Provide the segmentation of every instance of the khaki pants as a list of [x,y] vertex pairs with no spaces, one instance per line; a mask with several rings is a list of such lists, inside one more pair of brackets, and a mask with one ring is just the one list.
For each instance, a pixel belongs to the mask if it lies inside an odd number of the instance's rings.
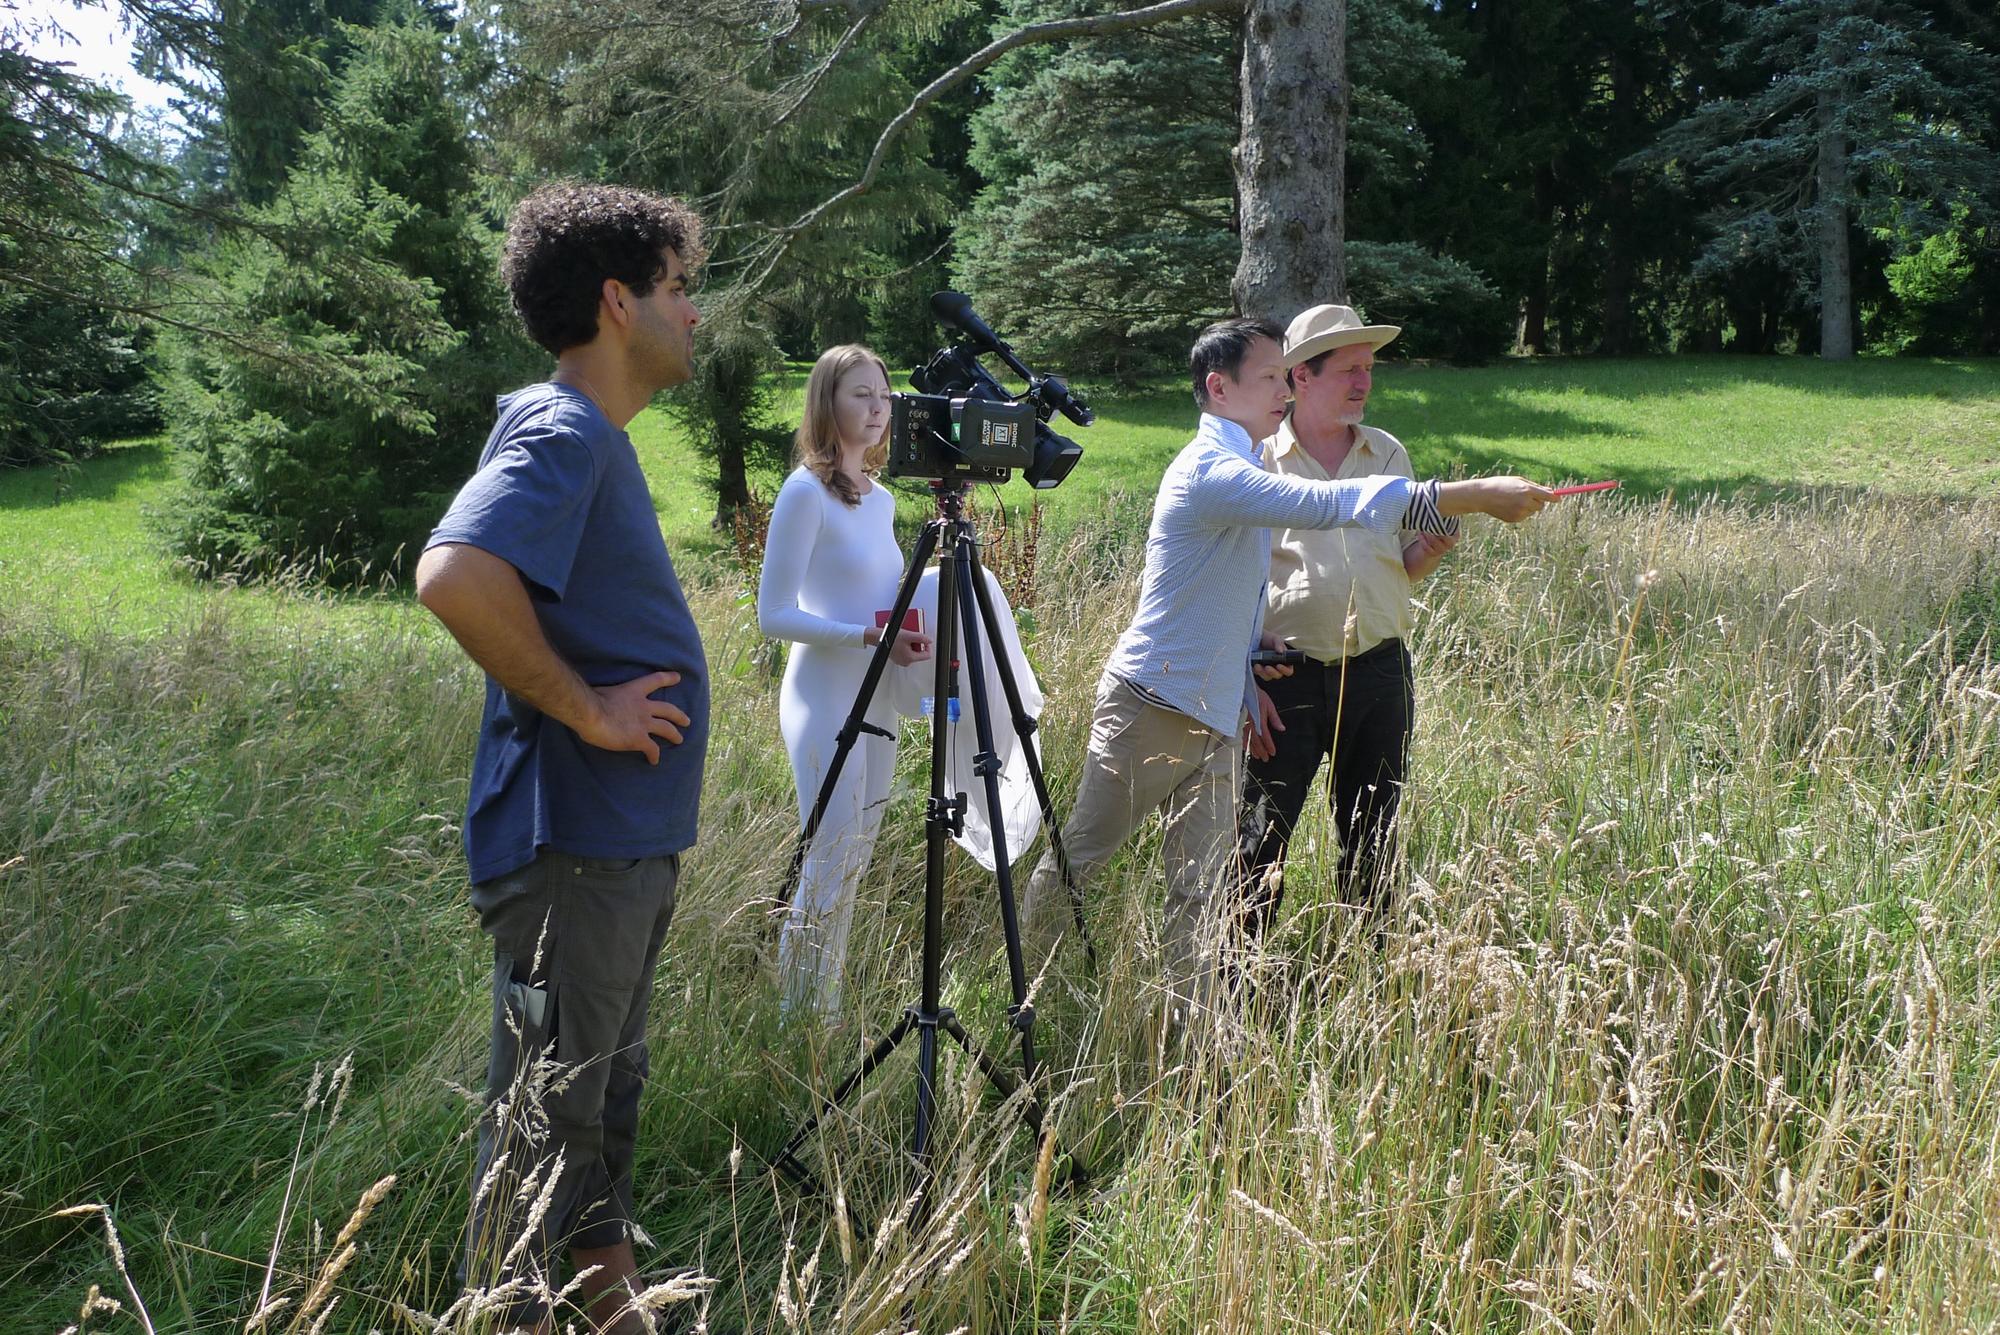
[[[1170,1019],[1177,1027],[1212,1002],[1228,905],[1222,902],[1233,890],[1240,749],[1237,739],[1220,735],[1179,711],[1148,703],[1121,680],[1107,675],[1100,684],[1084,772],[1073,810],[1061,834],[1080,891],[1117,852],[1152,811],[1161,813],[1167,895],[1163,934],[1167,983],[1177,1004]],[[1069,921],[1071,906],[1051,849],[1045,853],[1029,882],[1021,915],[1038,963]]]

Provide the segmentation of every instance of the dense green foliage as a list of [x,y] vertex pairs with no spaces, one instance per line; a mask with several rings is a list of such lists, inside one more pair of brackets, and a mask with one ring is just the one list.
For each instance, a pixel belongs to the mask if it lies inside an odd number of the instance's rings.
[[[989,81],[989,98],[973,118],[973,165],[986,183],[958,228],[953,279],[977,299],[994,325],[1053,366],[1078,374],[1138,375],[1184,355],[1189,330],[1225,312],[1236,247],[1229,231],[1232,205],[1229,151],[1234,139],[1233,23],[1207,18],[1148,32],[1072,46],[1029,48],[1006,57]],[[996,23],[1000,27],[1116,6],[1053,0],[1016,0]]]
[[280,192],[304,148],[307,135],[320,126],[334,75],[352,52],[352,31],[372,20],[382,0],[217,0],[215,16],[220,36],[213,49],[214,132],[228,154],[230,193],[251,204],[266,204]]
[[127,313],[147,279],[130,254],[131,192],[160,187],[166,173],[119,141],[113,131],[124,100],[25,50],[12,23],[0,28],[0,468],[72,459],[104,441],[145,429],[157,419],[140,354],[147,334]]
[[1350,297],[1362,312],[1381,312],[1381,321],[1399,325],[1404,331],[1392,347],[1396,356],[1441,359],[1460,364],[1487,361],[1504,351],[1511,333],[1507,309],[1499,294],[1479,272],[1463,262],[1426,252],[1415,244],[1353,241],[1346,247]]
[[[806,357],[828,344],[868,337],[872,318],[882,322],[889,351],[912,349],[911,314],[924,319],[920,272],[936,282],[937,266],[924,263],[957,194],[948,172],[929,161],[930,128],[921,124],[894,146],[865,201],[839,210],[826,225],[787,237],[775,231],[858,177],[875,142],[870,128],[885,123],[912,95],[923,58],[961,26],[964,8],[951,0],[899,0],[857,17],[838,7],[799,15],[795,40],[776,47],[728,7],[691,6],[654,25],[582,23],[569,0],[498,0],[494,19],[519,37],[493,91],[518,157],[511,167],[521,182],[546,173],[613,174],[625,182],[702,200],[711,250],[701,301],[707,325],[693,383],[666,400],[712,464],[719,519],[746,498],[748,470],[782,456],[791,432],[764,417],[758,381],[779,368],[781,330]],[[904,279],[885,293],[883,275],[891,270]]]
[[[1074,372],[1128,379],[1179,361],[1195,328],[1226,313],[1237,251],[1231,152],[1236,140],[1237,21],[1224,14],[1077,45],[1029,48],[1005,57],[988,81],[988,99],[973,118],[974,165],[986,183],[957,231],[954,276],[1006,332],[1048,362]],[[1405,102],[1421,87],[1453,76],[1457,66],[1421,18],[1424,6],[1414,0],[1351,0],[1350,194],[1355,206],[1416,180],[1430,151]],[[1392,302],[1394,315],[1420,325],[1454,322],[1485,331],[1494,299],[1476,274],[1442,260],[1417,279],[1418,260],[1401,252],[1394,264],[1379,251],[1370,257],[1368,285],[1351,280],[1357,300]],[[996,23],[996,31],[1043,19],[1120,7],[1069,0],[1016,0]],[[1482,358],[1501,350],[1495,338],[1445,339],[1418,355]],[[1429,301],[1481,292],[1477,310],[1431,311]],[[1349,235],[1396,243],[1399,235],[1350,229]]]
[[[1742,94],[1708,99],[1695,113],[1666,132],[1647,160],[1679,162],[1699,195],[1709,200],[1714,229],[1692,272],[1723,289],[1764,277],[1779,284],[1795,312],[1813,313],[1832,301],[1838,321],[1854,321],[1851,272],[1830,279],[1823,265],[1830,240],[1842,244],[1854,223],[1876,228],[1891,246],[1908,252],[1973,210],[1989,218],[2000,199],[2000,155],[1994,142],[2000,62],[1939,25],[1923,5],[1857,0],[1783,0],[1725,6],[1733,39],[1721,52],[1723,69]],[[1915,292],[1911,315],[1921,323],[1925,298]],[[1816,347],[1816,327],[1804,340]]]
[[[1115,14],[1112,0],[906,0],[867,6],[692,0],[617,23],[577,0],[487,0],[467,8],[360,0],[110,0],[130,22],[146,67],[182,93],[184,136],[119,124],[119,99],[25,53],[22,19],[1,21],[0,360],[0,460],[73,453],[146,410],[138,371],[168,367],[200,500],[183,518],[183,546],[210,569],[322,557],[353,572],[389,561],[414,517],[362,518],[380,496],[415,509],[453,484],[465,454],[458,444],[428,451],[429,473],[384,462],[370,433],[458,441],[452,406],[484,402],[491,376],[436,394],[448,344],[473,367],[535,370],[476,345],[507,340],[508,319],[467,263],[515,196],[552,173],[619,179],[693,198],[712,228],[699,380],[668,401],[700,445],[721,518],[781,456],[788,429],[761,402],[760,378],[835,341],[864,338],[908,366],[937,342],[926,296],[956,282],[1038,363],[1069,374],[1130,383],[1175,363],[1190,328],[1225,311],[1238,245],[1232,165],[1242,41],[1233,13],[1204,13],[1130,32],[1024,45],[966,77],[974,50],[1043,20]],[[1869,352],[1990,352],[2000,331],[2000,19],[1965,0],[1639,6],[1616,0],[1348,0],[1347,238],[1350,299],[1409,330],[1396,354],[1475,362],[1502,352],[1813,351],[1827,316]],[[347,162],[318,182],[334,143],[406,160],[411,146],[364,147],[370,127],[336,110],[372,23],[434,32],[448,51],[433,126],[438,166]],[[265,493],[295,487],[297,471],[266,440],[332,413],[360,422],[315,515],[289,514]],[[885,145],[866,189],[821,208],[869,170],[878,137],[934,78],[955,69]],[[388,218],[404,205],[436,215],[424,230]]]
[[0,287],[0,468],[76,458],[101,444],[151,428],[159,420],[155,397],[146,375],[139,337],[128,323],[111,314],[57,296]]
[[[413,16],[372,29],[348,29],[354,52],[279,194],[201,263],[232,302],[225,337],[171,338],[164,391],[171,436],[187,470],[187,493],[162,515],[174,548],[204,571],[258,574],[299,565],[346,583],[404,569],[474,459],[491,421],[493,394],[521,372],[522,352],[495,278],[495,225],[476,207],[477,185],[463,107],[450,93],[446,36]],[[309,347],[317,360],[302,366],[292,354]]]

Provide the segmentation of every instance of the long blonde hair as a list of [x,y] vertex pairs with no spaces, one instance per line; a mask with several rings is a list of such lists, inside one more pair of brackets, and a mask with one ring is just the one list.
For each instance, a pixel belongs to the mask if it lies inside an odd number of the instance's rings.
[[[863,345],[849,344],[828,348],[816,361],[807,381],[802,419],[794,440],[794,462],[806,467],[845,504],[852,508],[860,503],[860,494],[852,480],[840,471],[841,453],[834,404],[840,382],[850,371],[870,363],[883,372],[885,383],[889,375],[881,357]],[[883,435],[863,455],[863,471],[872,478],[886,465],[888,451],[888,428],[885,422]]]

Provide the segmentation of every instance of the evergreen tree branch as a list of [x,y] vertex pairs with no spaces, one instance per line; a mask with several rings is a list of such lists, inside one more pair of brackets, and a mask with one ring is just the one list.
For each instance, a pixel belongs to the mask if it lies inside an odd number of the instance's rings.
[[868,11],[862,13],[844,33],[824,60],[803,78],[803,85],[792,101],[771,123],[763,133],[774,133],[785,125],[811,98],[825,76],[849,49],[879,11]]
[[778,230],[760,254],[746,256],[746,264],[756,266],[755,272],[730,292],[731,299],[744,300],[754,296],[766,284],[798,238],[815,227],[845,203],[869,192],[893,144],[923,111],[959,85],[989,67],[1010,52],[1029,45],[1134,31],[1199,15],[1241,9],[1243,0],[1165,0],[1141,9],[1055,20],[1024,26],[990,42],[932,80],[883,129],[860,177]]
[[[88,296],[95,309],[174,329],[208,341],[219,342],[267,363],[288,368],[306,377],[338,375],[368,403],[389,402],[389,398],[375,393],[363,374],[366,368],[339,358],[325,356],[307,357],[293,352],[282,334],[268,343],[242,337],[218,320],[198,322],[182,319],[167,313],[171,305],[207,305],[203,303],[134,302],[96,291]],[[77,292],[61,285],[47,283],[16,270],[0,275],[0,286],[12,285],[66,302],[80,299]],[[229,309],[218,301],[208,308],[219,310]]]
[[793,37],[813,14],[835,8],[854,10],[859,6],[862,12],[858,22],[864,21],[878,11],[879,6],[867,3],[863,0],[797,0],[791,22],[782,30],[771,38],[768,46],[776,47]]

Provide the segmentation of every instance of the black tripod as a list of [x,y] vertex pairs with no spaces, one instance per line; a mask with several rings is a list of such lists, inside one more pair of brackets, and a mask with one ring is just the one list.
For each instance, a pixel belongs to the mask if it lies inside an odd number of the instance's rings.
[[[917,1092],[912,1151],[920,1176],[917,1219],[926,1212],[932,1171],[936,1054],[940,1029],[958,1043],[1004,1096],[1030,1085],[1025,1116],[1039,1139],[1047,1134],[1041,1102],[1031,1089],[1037,1072],[1033,1031],[1035,1016],[1029,996],[1000,797],[1000,765],[994,747],[978,628],[984,627],[1055,856],[1075,914],[1079,936],[1092,967],[1096,957],[1084,929],[1082,902],[1069,868],[1040,761],[1031,739],[1038,725],[1022,703],[978,557],[974,526],[963,516],[964,482],[932,482],[938,513],[921,531],[882,638],[877,644],[791,862],[784,895],[790,899],[845,762],[862,733],[891,736],[865,718],[932,552],[939,554],[930,784],[927,806],[921,996],[775,1155],[772,1165],[815,1190],[820,1184],[796,1155],[805,1143],[913,1031],[918,1037]],[[1010,1025],[1019,1037],[1022,1070],[1018,1077],[981,1049],[941,1000],[943,892],[946,838],[963,831],[967,796],[946,794],[947,705],[955,698],[961,644],[977,743],[974,771],[983,780],[993,834],[996,878],[1011,985]]]

